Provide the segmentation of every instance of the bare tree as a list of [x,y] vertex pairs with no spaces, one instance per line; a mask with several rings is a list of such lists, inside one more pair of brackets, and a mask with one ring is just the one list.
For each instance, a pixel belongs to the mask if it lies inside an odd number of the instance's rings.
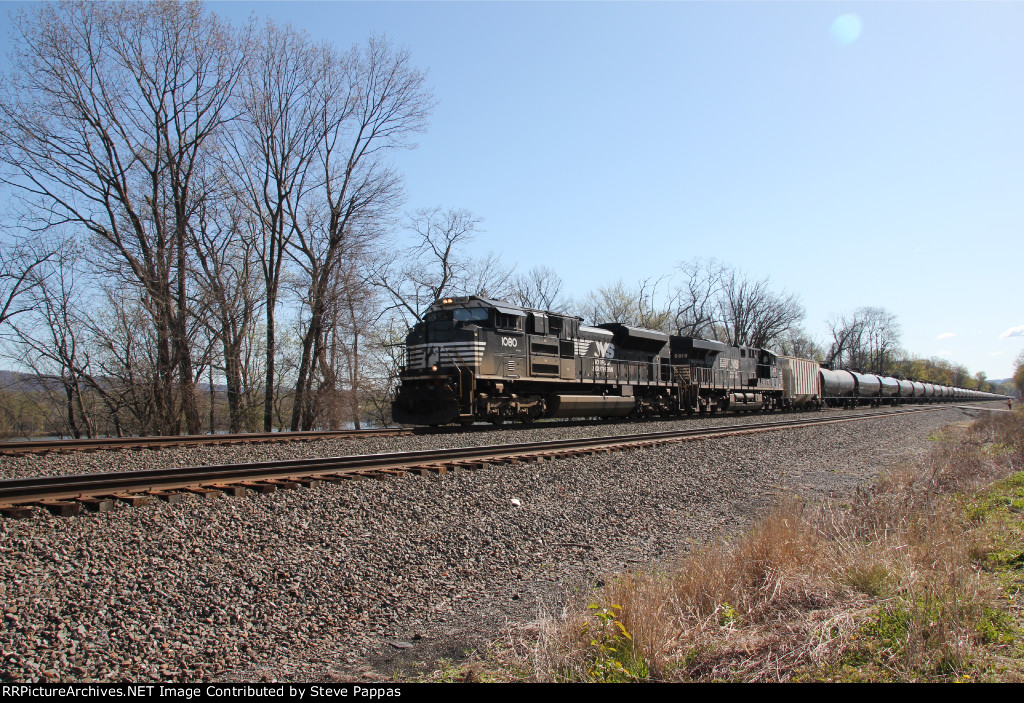
[[669,308],[671,315],[670,332],[678,335],[696,337],[713,333],[712,329],[716,318],[718,299],[727,267],[714,259],[698,259],[678,264],[676,268],[678,274],[674,279],[669,301]]
[[198,317],[221,347],[222,362],[218,365],[211,356],[207,361],[211,368],[219,367],[225,375],[230,431],[235,434],[243,430],[247,408],[245,404],[245,379],[252,376],[246,370],[243,360],[246,347],[251,341],[251,332],[259,307],[263,301],[263,289],[258,286],[253,237],[242,236],[251,226],[238,202],[228,197],[211,197],[201,203],[197,213],[197,226],[190,231],[190,242],[196,262],[197,296],[197,309],[203,313]]
[[1016,357],[1014,361],[1014,373],[1012,377],[1012,381],[1018,392],[1018,398],[1024,398],[1024,350],[1021,350]]
[[393,311],[379,320],[372,328],[369,335],[367,362],[368,372],[363,378],[362,397],[367,404],[369,419],[379,426],[388,426],[391,422],[391,402],[397,389],[400,368],[404,362],[405,344],[408,327],[406,319]]
[[96,426],[87,395],[88,382],[86,378],[89,361],[86,345],[86,328],[82,318],[82,273],[80,264],[81,251],[70,241],[52,254],[45,265],[33,268],[25,297],[28,308],[16,327],[18,363],[31,369],[35,373],[40,389],[51,397],[54,406],[63,407],[64,430],[74,438],[95,436]]
[[721,341],[736,345],[748,345],[756,347],[773,347],[783,334],[803,319],[805,313],[797,295],[785,292],[777,293],[770,288],[768,279],[752,279],[734,269],[724,274],[718,300]]
[[364,280],[365,271],[354,267],[338,269],[328,313],[330,319],[326,359],[323,364],[322,381],[317,391],[316,405],[327,413],[328,427],[335,428],[350,421],[357,430],[362,426],[363,372],[366,338],[372,338],[372,329],[379,317],[379,290]]
[[482,256],[469,258],[465,267],[465,275],[458,281],[454,292],[459,295],[478,296],[500,300],[507,300],[512,297],[514,288],[515,266],[506,264],[496,252],[491,251]]
[[563,281],[556,271],[549,267],[541,265],[531,268],[528,272],[516,276],[513,282],[509,297],[510,302],[529,308],[552,311],[562,311],[569,305],[561,296]]
[[161,421],[158,396],[162,385],[157,370],[157,341],[154,328],[150,323],[150,314],[135,296],[115,286],[105,285],[102,289],[105,300],[96,313],[88,319],[90,346],[94,351],[94,371],[91,384],[94,389],[102,394],[117,436],[125,434],[151,434],[158,431]]
[[879,307],[860,307],[852,313],[832,317],[828,322],[833,339],[825,361],[836,367],[847,367],[875,373],[889,374],[895,371],[898,359],[902,351],[899,347],[901,332],[899,323],[895,315]]
[[901,337],[901,327],[895,314],[891,313],[880,307],[860,307],[855,314],[863,323],[862,341],[865,347],[860,350],[861,358],[857,360],[858,365],[874,373],[888,374],[893,371],[894,355],[899,348]]
[[269,21],[261,33],[256,50],[241,83],[239,102],[240,118],[232,142],[231,171],[240,178],[241,199],[251,214],[253,248],[263,274],[265,290],[265,372],[263,420],[264,432],[273,429],[277,313],[287,251],[297,230],[304,226],[303,209],[307,197],[323,183],[323,176],[312,171],[326,135],[327,100],[332,88],[325,83],[337,75],[330,70],[332,59],[330,48],[312,43],[308,35],[289,26],[281,27]]
[[847,315],[832,316],[827,322],[832,336],[832,341],[824,361],[835,368],[844,368],[853,365],[851,360],[856,356],[861,346],[861,340],[863,333],[863,322],[855,315]]
[[27,296],[32,286],[46,279],[40,272],[46,270],[46,264],[60,251],[60,245],[31,238],[19,238],[0,244],[0,326],[11,322],[18,314],[34,308],[34,301]]
[[[195,401],[193,364],[188,336],[188,277],[187,244],[196,206],[204,195],[195,189],[197,175],[204,169],[207,148],[230,117],[227,107],[249,44],[195,2],[113,3],[67,2],[39,5],[17,17],[14,27],[12,60],[0,106],[0,162],[7,168],[2,181],[22,194],[24,203],[35,210],[35,227],[41,230],[57,225],[71,225],[94,238],[109,274],[138,289],[155,330],[157,353],[156,429],[178,433],[182,414],[188,432],[198,432],[201,424]],[[173,404],[176,384],[180,405]]]
[[637,301],[639,294],[637,290],[629,288],[623,281],[619,280],[612,284],[601,286],[590,292],[585,300],[576,306],[574,312],[584,319],[586,323],[595,324],[606,322],[630,325],[639,325],[639,312]]
[[322,183],[303,209],[303,225],[294,232],[291,256],[299,268],[305,285],[303,326],[291,426],[295,429],[311,429],[316,421],[313,391],[317,376],[324,368],[327,314],[338,269],[356,266],[367,256],[370,243],[380,237],[387,218],[399,204],[402,194],[399,176],[384,162],[384,155],[391,150],[410,146],[411,137],[424,129],[433,104],[422,73],[411,66],[408,52],[394,50],[385,40],[374,37],[362,48],[355,48],[331,61],[321,100],[323,127],[315,159]]
[[777,350],[783,355],[821,361],[825,358],[825,353],[817,341],[810,336],[803,328],[795,327],[789,330],[779,339]]
[[637,314],[636,323],[640,327],[665,331],[670,330],[673,315],[663,299],[663,294],[658,292],[666,282],[667,276],[644,279],[639,282],[637,290],[636,303]]
[[457,209],[443,210],[437,207],[421,209],[405,217],[405,226],[414,242],[407,249],[397,245],[390,246],[391,254],[383,257],[373,268],[371,281],[384,290],[390,299],[389,309],[395,311],[406,320],[407,326],[422,320],[427,308],[435,301],[449,295],[461,294],[470,275],[472,260],[462,251],[478,230],[480,220],[467,210]]

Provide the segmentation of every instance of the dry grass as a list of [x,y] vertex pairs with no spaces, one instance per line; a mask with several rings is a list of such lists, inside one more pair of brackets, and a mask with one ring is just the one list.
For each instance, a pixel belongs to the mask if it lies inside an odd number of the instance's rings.
[[[921,465],[884,475],[871,489],[859,491],[850,504],[809,505],[794,501],[780,505],[735,542],[711,545],[672,564],[612,579],[592,600],[604,610],[583,608],[547,622],[532,657],[538,678],[549,680],[728,680],[751,681],[821,680],[956,680],[986,669],[999,646],[1005,650],[1014,627],[992,613],[1001,593],[996,579],[979,566],[993,548],[992,530],[956,496],[972,493],[1024,468],[1024,413],[999,413],[968,426],[949,429],[936,438],[936,445]],[[1015,678],[1019,667],[1000,677]]]

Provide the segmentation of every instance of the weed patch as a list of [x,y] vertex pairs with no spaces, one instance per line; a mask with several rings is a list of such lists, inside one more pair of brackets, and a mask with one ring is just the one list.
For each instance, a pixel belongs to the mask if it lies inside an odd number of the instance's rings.
[[999,413],[966,426],[953,426],[935,434],[931,452],[917,465],[888,473],[846,502],[811,505],[792,499],[778,506],[738,539],[707,546],[678,561],[612,579],[596,593],[590,608],[549,622],[532,657],[537,679],[584,681],[863,681],[1017,681],[1024,678],[1021,636],[1024,584],[1024,445],[1024,414]]

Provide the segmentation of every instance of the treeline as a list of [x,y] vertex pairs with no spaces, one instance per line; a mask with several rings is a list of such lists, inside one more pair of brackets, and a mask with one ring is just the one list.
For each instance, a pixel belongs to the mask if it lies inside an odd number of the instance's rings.
[[0,85],[0,176],[6,208],[0,255],[0,335],[9,368],[34,374],[38,387],[7,390],[0,416],[10,432],[40,432],[81,436],[320,428],[385,422],[406,331],[440,295],[472,293],[522,299],[543,293],[544,275],[518,274],[493,255],[476,260],[465,253],[480,221],[464,209],[435,207],[402,214],[403,180],[391,161],[395,151],[412,147],[434,108],[434,98],[409,55],[378,36],[348,50],[311,40],[306,33],[270,22],[231,26],[196,2],[71,2],[37,4],[13,16],[8,67]]
[[[108,435],[297,430],[386,423],[406,333],[433,301],[446,295],[480,294],[538,308],[575,312],[591,322],[617,321],[887,371],[901,363],[898,325],[883,312],[865,309],[836,320],[833,342],[821,347],[800,330],[805,313],[798,297],[717,261],[684,262],[658,280],[603,286],[578,301],[565,298],[559,274],[545,266],[518,272],[494,254],[474,258],[466,252],[481,222],[472,212],[443,206],[402,213],[403,181],[390,159],[426,129],[435,100],[409,55],[378,36],[348,49],[314,41],[298,29],[269,22],[231,26],[196,2],[64,2],[34,5],[13,17],[9,65],[0,85],[0,181],[6,206],[0,254],[0,338],[8,367],[33,374],[39,384],[5,389],[0,397],[0,432],[11,434]],[[927,379],[968,386],[959,370],[934,361],[916,376],[949,372],[955,376]]]
[[835,367],[991,392],[1008,392],[1008,387],[990,384],[984,372],[971,373],[968,367],[939,358],[918,358],[902,347],[902,329],[896,315],[880,307],[860,307],[851,312],[836,315],[827,320],[830,337],[824,340],[815,339],[804,329],[805,311],[797,295],[773,287],[769,278],[754,279],[731,265],[713,260],[699,260],[679,263],[670,274],[629,285],[620,282],[596,289],[580,302],[568,302],[566,306],[589,321],[611,321],[658,329],[668,333],[702,337],[728,343],[770,348],[781,354],[811,359]]
[[229,430],[314,427],[360,416],[361,344],[382,313],[368,279],[388,246],[385,236],[402,201],[402,181],[387,159],[425,129],[434,99],[407,53],[376,37],[348,50],[312,41],[305,33],[270,22],[233,27],[194,2],[112,3],[66,2],[36,5],[14,17],[10,61],[0,97],[0,159],[9,223],[0,271],[0,324],[16,363],[59,385],[67,430],[71,435],[197,433],[207,425],[200,406],[199,382],[223,378]]

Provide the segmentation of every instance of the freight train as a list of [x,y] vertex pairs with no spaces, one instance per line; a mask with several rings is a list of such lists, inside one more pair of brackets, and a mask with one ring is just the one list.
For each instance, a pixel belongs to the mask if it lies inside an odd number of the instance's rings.
[[542,418],[672,416],[733,410],[764,411],[841,405],[982,400],[999,400],[1005,396],[821,367],[815,361],[779,356],[765,349],[682,336],[614,323],[586,326],[579,317],[534,309],[476,296],[445,298],[434,303],[407,335],[405,363],[391,413],[395,422],[416,425],[471,424],[475,422],[531,421]]

